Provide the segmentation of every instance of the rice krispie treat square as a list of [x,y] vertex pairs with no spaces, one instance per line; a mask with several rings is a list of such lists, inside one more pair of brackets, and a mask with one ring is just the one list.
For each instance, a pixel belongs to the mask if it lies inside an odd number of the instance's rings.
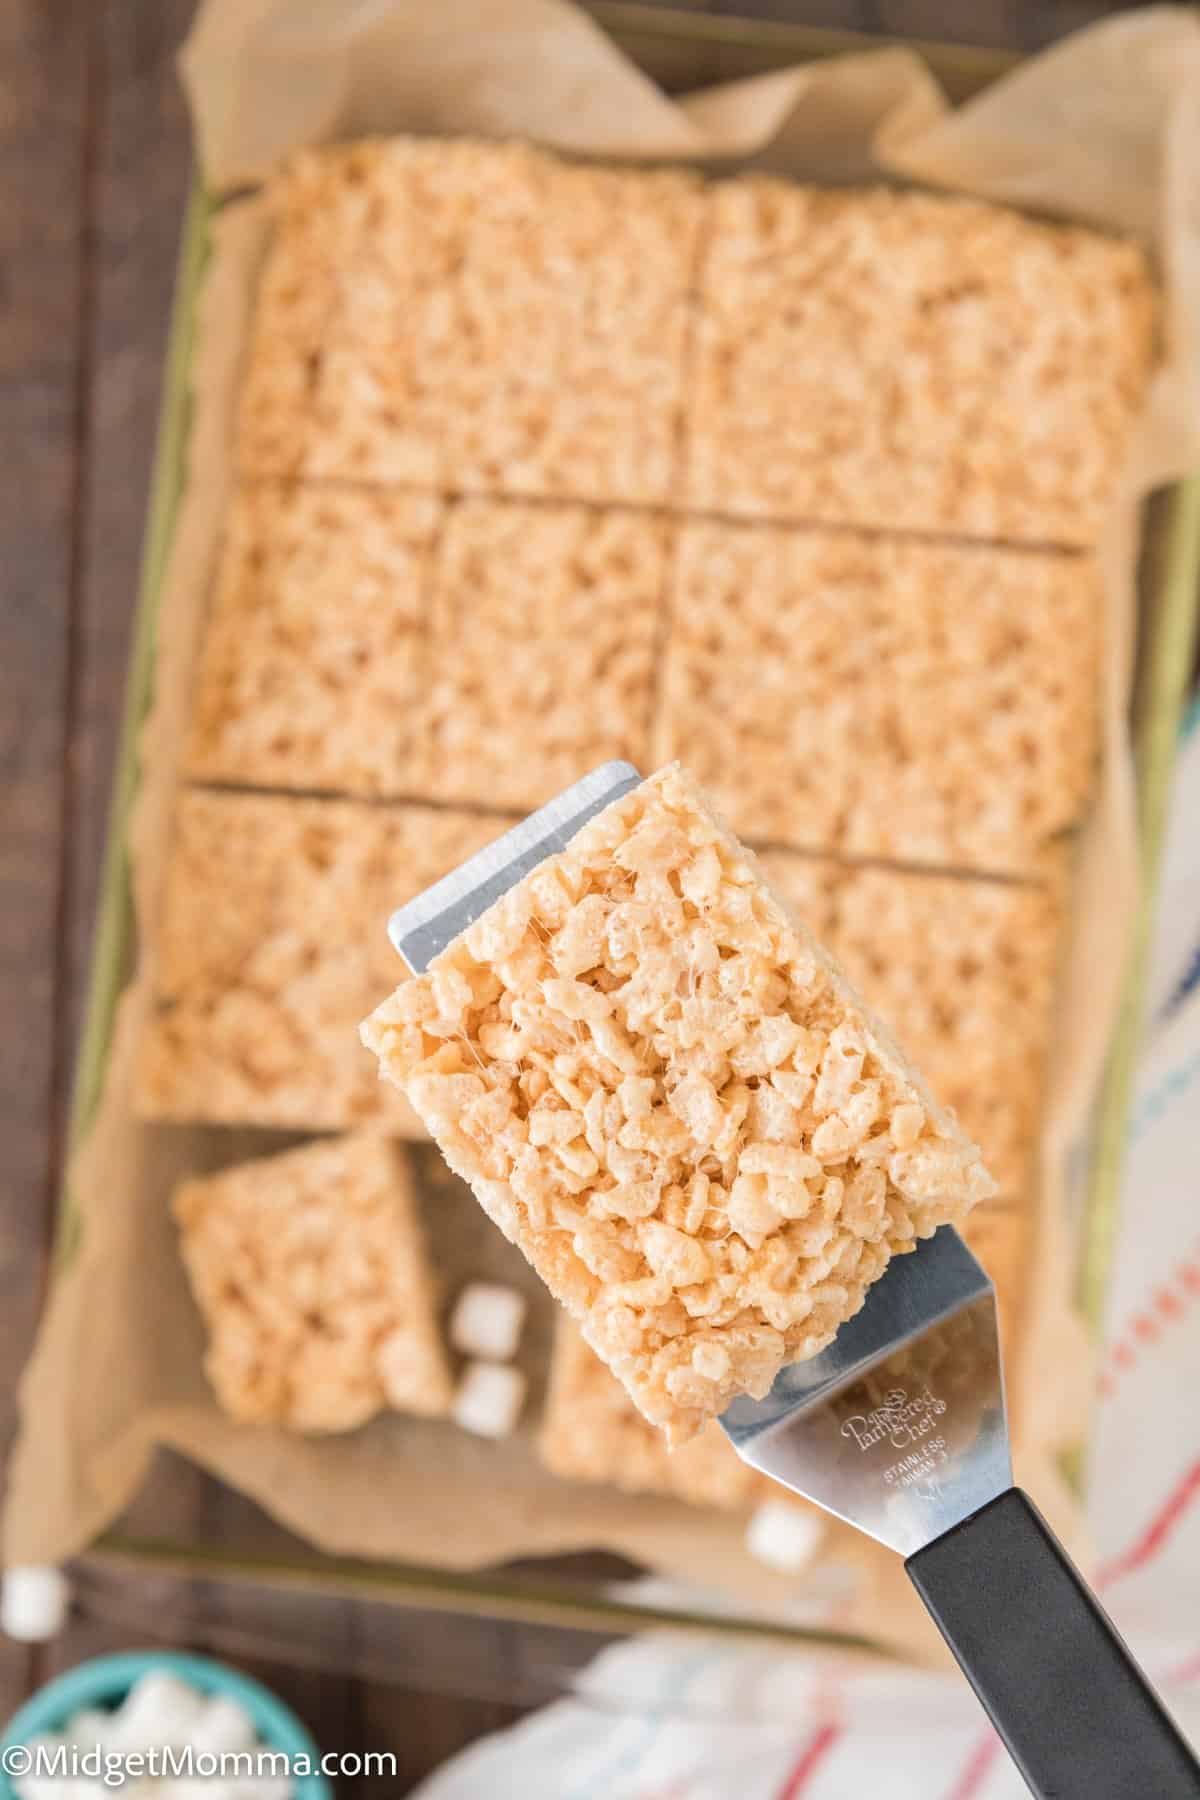
[[357,266],[368,219],[366,176],[377,155],[372,145],[349,145],[298,152],[265,189],[272,233],[258,288],[238,408],[236,461],[245,474],[265,476],[295,476],[306,466],[312,445],[315,388],[325,347],[338,315],[344,278]]
[[681,528],[655,755],[686,760],[746,836],[787,846],[1019,874],[1033,871],[1043,840],[1075,822],[1085,802],[1095,758],[1103,605],[1099,570],[1089,557],[694,520]]
[[379,1080],[371,1059],[357,1042],[357,1025],[370,1001],[404,969],[385,938],[388,913],[498,834],[498,821],[418,807],[379,808],[361,804],[220,792],[184,791],[179,797],[161,915],[154,938],[157,1003],[141,1049],[136,1099],[143,1117],[319,1130],[378,1120],[406,1135],[423,1135],[411,1109]]
[[250,1423],[278,1422],[298,1431],[328,1432],[352,1429],[386,1407],[432,1417],[448,1412],[453,1388],[437,1325],[435,1292],[425,1254],[411,1181],[403,1155],[380,1137],[364,1136],[320,1142],[181,1184],[172,1199],[185,1265],[210,1338],[204,1366],[221,1405],[233,1418]]
[[890,1260],[994,1190],[977,1150],[933,1100],[817,942],[782,909],[749,853],[721,826],[689,777],[673,765],[610,806],[485,914],[367,1020],[363,1037],[420,1114],[451,1166],[560,1299],[649,1420],[683,1443],[740,1392],[763,1396],[783,1363],[817,1354],[859,1306]]
[[334,311],[314,365],[302,452],[307,473],[432,488],[641,503],[667,500],[677,480],[685,353],[704,202],[699,184],[687,174],[573,166],[525,145],[399,138],[358,146],[366,224],[342,273]]
[[940,1102],[954,1109],[968,1135],[979,1144],[990,1172],[1007,1197],[1027,1192],[1033,1178],[1061,943],[1064,873],[1058,856],[1044,860],[1044,882],[1026,884],[884,869],[859,869],[778,853],[764,859],[770,878],[800,916],[826,944],[855,986],[904,1044]]
[[655,656],[665,577],[666,525],[651,515],[616,510],[468,500],[451,509],[437,559],[419,750],[422,791],[435,799],[532,809],[592,767],[615,757],[644,764],[648,759]]
[[623,1386],[584,1341],[569,1318],[561,1318],[556,1334],[550,1370],[549,1390],[538,1439],[539,1457],[552,1472],[570,1480],[609,1483],[627,1492],[671,1495],[690,1504],[732,1510],[750,1505],[770,1484],[739,1457],[717,1423],[710,1419],[693,1439],[673,1450],[633,1404]]
[[761,178],[722,183],[710,195],[710,233],[702,274],[695,377],[687,408],[688,499],[698,509],[1072,546],[1094,544],[1114,495],[1153,359],[1156,305],[1145,258],[1137,247],[1080,228],[1034,222],[1016,212],[970,200],[886,191],[832,192]]
[[233,504],[202,657],[186,771],[196,779],[390,796],[412,788],[412,728],[419,693],[418,661],[424,635],[430,550],[442,508],[432,497],[376,490],[265,482],[244,485]]
[[1062,947],[1063,885],[1061,868],[1041,884],[1022,885],[876,870],[846,871],[839,883],[830,946],[853,982],[904,1043],[942,1103],[954,1109],[968,1135],[981,1145],[988,1168],[1008,1197],[1026,1193],[1032,1184]]

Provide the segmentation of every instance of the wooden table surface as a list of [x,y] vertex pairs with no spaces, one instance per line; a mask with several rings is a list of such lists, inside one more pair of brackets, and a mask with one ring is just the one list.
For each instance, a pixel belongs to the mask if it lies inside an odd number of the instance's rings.
[[[0,881],[0,1135],[0,1455],[12,1437],[15,1385],[35,1328],[50,1243],[120,709],[173,275],[189,161],[188,126],[173,64],[194,0],[0,0],[0,652]],[[48,1676],[90,1654],[153,1640],[220,1649],[260,1675],[297,1709],[327,1748],[394,1752],[397,1778],[342,1780],[340,1793],[401,1795],[455,1748],[515,1717],[536,1688],[514,1689],[512,1669],[539,1664],[545,1644],[517,1625],[474,1633],[468,1697],[453,1692],[461,1642],[430,1617],[391,1614],[347,1600],[319,1610],[297,1596],[249,1597],[215,1584],[88,1576],[67,1629],[55,1643],[31,1650],[0,1639],[0,1720]],[[812,0],[699,0],[705,10],[1031,50],[1115,8],[1082,0]],[[203,1503],[209,1537],[244,1529],[245,1502],[217,1494],[174,1466],[155,1483],[153,1506],[177,1508],[182,1523]],[[264,1641],[290,1645],[287,1662],[261,1654]]]

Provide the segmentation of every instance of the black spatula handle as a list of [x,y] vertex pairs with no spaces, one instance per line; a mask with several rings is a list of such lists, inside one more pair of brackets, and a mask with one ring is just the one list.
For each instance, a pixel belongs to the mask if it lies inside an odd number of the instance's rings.
[[1014,1487],[907,1560],[909,1576],[975,1690],[1033,1794],[1044,1800],[1199,1800],[1200,1766],[1113,1626],[1029,1498]]

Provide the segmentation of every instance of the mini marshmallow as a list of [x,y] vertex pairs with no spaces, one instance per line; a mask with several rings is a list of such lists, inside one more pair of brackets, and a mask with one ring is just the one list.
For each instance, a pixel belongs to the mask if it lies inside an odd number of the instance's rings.
[[207,1700],[193,1726],[190,1741],[194,1751],[218,1755],[249,1750],[258,1742],[255,1724],[244,1706],[227,1696],[219,1695]]
[[[69,1782],[66,1778],[29,1773],[21,1775],[14,1774],[11,1778],[12,1787],[19,1800],[69,1800],[76,1784]],[[27,1741],[26,1748],[35,1755],[40,1749],[50,1757],[65,1741],[58,1735],[39,1735]]]
[[70,1601],[70,1588],[63,1570],[51,1566],[17,1565],[5,1571],[0,1596],[0,1626],[6,1635],[18,1641],[30,1643],[47,1641],[57,1635],[65,1625]]
[[107,1747],[114,1717],[111,1713],[97,1709],[87,1709],[73,1716],[70,1721],[70,1741],[82,1749]]
[[752,1515],[745,1533],[745,1546],[756,1559],[781,1572],[796,1573],[813,1560],[823,1535],[823,1523],[814,1511],[783,1500],[770,1500],[759,1506]]
[[510,1365],[477,1359],[468,1365],[454,1401],[452,1417],[463,1429],[482,1436],[498,1438],[510,1435],[515,1425],[525,1398],[526,1379],[520,1370]]
[[[13,1788],[20,1800],[102,1800],[103,1796],[112,1794],[115,1790],[101,1780],[82,1776],[75,1778],[65,1776],[30,1776],[13,1779]],[[139,1800],[158,1789],[151,1784],[138,1781],[119,1789],[123,1800]],[[33,1749],[40,1745],[52,1752],[63,1740],[39,1738],[30,1741],[29,1748]]]
[[193,1734],[207,1703],[205,1697],[166,1670],[152,1669],[137,1682],[113,1717],[110,1741],[111,1746],[122,1751],[144,1750],[168,1746],[182,1749],[191,1743]]
[[[151,1671],[134,1686],[120,1708],[111,1713],[89,1710],[72,1715],[62,1736],[31,1740],[30,1749],[40,1744],[51,1750],[63,1743],[82,1755],[97,1748],[127,1752],[170,1746],[178,1751],[188,1747],[198,1756],[250,1752],[261,1745],[252,1719],[244,1707],[224,1695],[206,1696],[163,1670]],[[293,1784],[290,1776],[265,1774],[228,1779],[189,1778],[137,1779],[121,1790],[131,1800],[150,1800],[151,1795],[167,1800],[292,1800]],[[100,1779],[30,1775],[12,1778],[17,1800],[101,1800],[113,1790]]]
[[512,1287],[494,1283],[474,1282],[464,1287],[457,1298],[450,1320],[449,1335],[454,1347],[469,1356],[499,1362],[509,1361],[516,1352],[527,1308],[525,1296]]

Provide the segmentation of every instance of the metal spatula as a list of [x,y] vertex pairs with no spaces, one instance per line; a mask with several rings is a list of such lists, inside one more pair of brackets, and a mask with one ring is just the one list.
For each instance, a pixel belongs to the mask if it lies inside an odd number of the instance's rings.
[[[1198,1800],[1200,1767],[1107,1617],[1030,1500],[1012,1482],[994,1292],[987,1275],[951,1229],[945,1226],[915,1252],[896,1258],[858,1313],[819,1357],[783,1368],[766,1400],[737,1399],[720,1420],[740,1457],[904,1555],[910,1577],[1033,1792],[1047,1800]],[[516,883],[566,845],[588,820],[642,779],[629,764],[612,762],[591,773],[393,915],[388,934],[415,974]]]

